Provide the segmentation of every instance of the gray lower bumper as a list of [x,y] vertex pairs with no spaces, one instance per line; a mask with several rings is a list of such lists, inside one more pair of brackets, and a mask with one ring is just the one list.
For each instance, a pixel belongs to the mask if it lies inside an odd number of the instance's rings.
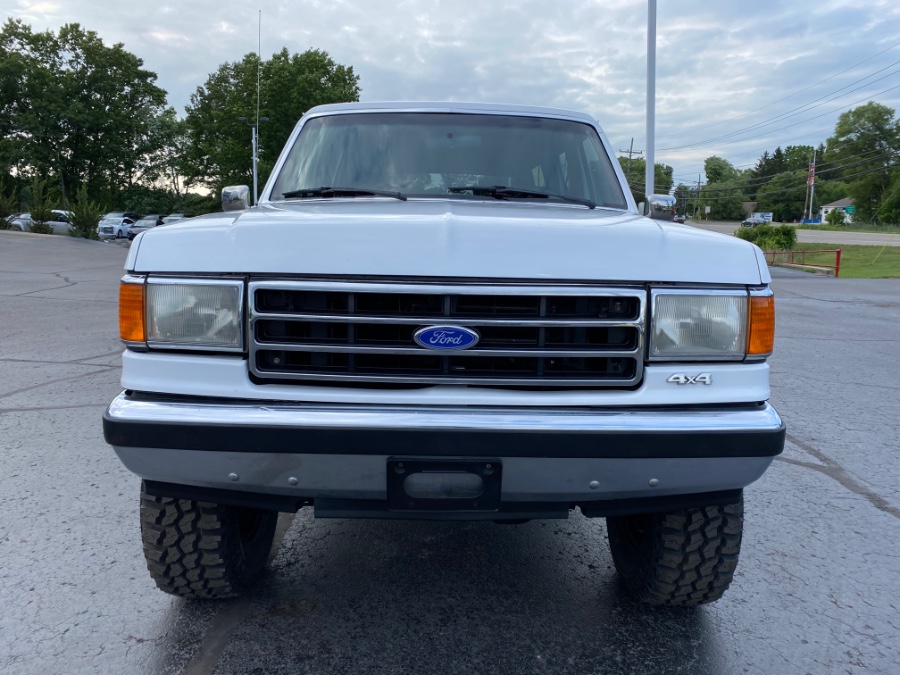
[[144,479],[160,483],[311,499],[385,500],[389,457],[476,457],[497,459],[503,466],[501,498],[505,502],[572,502],[649,498],[740,489],[758,479],[783,447],[785,427],[774,409],[767,404],[742,408],[663,410],[561,410],[348,406],[149,400],[121,394],[104,414],[104,434],[128,469]]

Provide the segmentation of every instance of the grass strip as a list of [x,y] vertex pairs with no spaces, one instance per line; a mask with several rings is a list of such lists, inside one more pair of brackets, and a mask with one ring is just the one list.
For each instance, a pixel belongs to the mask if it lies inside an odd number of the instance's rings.
[[[842,250],[841,259],[840,278],[900,278],[900,246],[888,246],[848,245],[821,243],[797,243],[795,250],[815,251],[822,250]],[[805,255],[804,263],[808,265],[835,265],[835,257],[834,253],[813,253]]]

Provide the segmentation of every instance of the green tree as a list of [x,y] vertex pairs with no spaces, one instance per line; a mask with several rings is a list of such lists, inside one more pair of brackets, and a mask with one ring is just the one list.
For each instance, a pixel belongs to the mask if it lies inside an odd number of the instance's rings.
[[[643,202],[645,193],[644,186],[646,178],[646,160],[642,158],[634,158],[629,161],[627,157],[618,157],[636,203]],[[665,164],[654,163],[654,194],[668,194],[671,190],[674,183],[673,176],[673,167]]]
[[676,207],[679,213],[687,215],[691,215],[695,214],[699,205],[698,198],[698,194],[696,186],[692,186],[679,183],[674,190],[674,195],[676,199]]
[[735,180],[738,176],[738,172],[731,163],[724,159],[717,156],[709,156],[704,163],[704,167],[708,184],[721,183]]
[[757,210],[762,211],[772,211],[774,221],[785,222],[791,222],[802,218],[804,205],[806,199],[807,177],[807,170],[783,172],[773,176],[771,180],[757,189]]
[[702,187],[700,194],[700,212],[704,212],[706,206],[710,206],[710,218],[717,220],[740,220],[744,217],[743,202],[747,200],[744,191],[744,181],[739,178],[724,182],[716,183]]
[[893,109],[879,103],[871,102],[841,114],[836,125],[834,135],[827,140],[827,157],[839,170],[833,171],[847,180],[849,196],[853,198],[857,210],[854,218],[865,221],[884,216],[880,212],[883,202],[891,198],[892,168],[900,155],[900,123],[895,118]]
[[[185,119],[187,146],[181,171],[190,184],[200,184],[216,190],[227,184],[237,183],[250,184],[252,180],[251,151],[251,131],[240,116],[255,122],[258,60],[256,54],[248,54],[240,61],[222,64],[192,96]],[[261,63],[260,116],[269,118],[259,128],[259,172],[260,186],[265,182],[282,148],[298,120],[306,110],[317,105],[359,100],[358,77],[351,67],[335,63],[325,51],[309,50],[301,54],[290,54],[286,48]]]
[[119,188],[139,180],[143,158],[153,151],[152,119],[163,111],[166,93],[155,84],[156,74],[142,68],[143,62],[120,44],[106,46],[95,32],[86,30],[77,24],[63,25],[58,32],[35,32],[21,21],[8,19],[0,31],[0,129],[4,140],[0,151],[6,158],[6,168],[15,167],[16,175],[41,175],[57,186],[64,204],[81,184],[87,184],[93,193],[112,195]]
[[[800,145],[796,146],[790,145],[784,149],[784,167],[783,171],[808,171],[809,164],[812,163],[815,150],[814,146],[804,145]],[[822,162],[822,157],[820,153],[817,160]]]

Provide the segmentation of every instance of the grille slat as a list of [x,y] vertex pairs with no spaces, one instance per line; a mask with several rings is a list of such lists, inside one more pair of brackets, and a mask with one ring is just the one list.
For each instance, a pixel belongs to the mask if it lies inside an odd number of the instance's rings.
[[[644,289],[605,288],[400,284],[353,282],[252,281],[250,285],[250,370],[265,381],[328,382],[332,384],[379,383],[393,385],[461,384],[522,387],[631,387],[641,380],[643,361]],[[441,351],[424,349],[413,341],[415,330],[432,325],[464,326],[480,333],[480,342],[466,351]]]

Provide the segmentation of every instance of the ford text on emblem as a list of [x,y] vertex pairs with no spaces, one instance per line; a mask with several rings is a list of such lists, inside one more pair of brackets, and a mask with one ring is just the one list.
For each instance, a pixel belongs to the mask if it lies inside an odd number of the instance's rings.
[[475,346],[481,337],[475,330],[457,326],[429,326],[417,330],[413,336],[416,343],[424,348],[438,350],[463,350]]

